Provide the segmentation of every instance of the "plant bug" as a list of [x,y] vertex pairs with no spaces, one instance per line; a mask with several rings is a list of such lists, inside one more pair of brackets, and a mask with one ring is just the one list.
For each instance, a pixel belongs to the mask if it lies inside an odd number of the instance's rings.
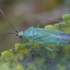
[[[49,45],[51,45],[51,46],[54,45],[54,46],[61,46],[62,47],[62,46],[67,46],[70,45],[70,34],[67,34],[67,33],[58,30],[49,30],[49,29],[43,29],[43,28],[35,28],[35,27],[31,27],[26,30],[24,32],[22,30],[18,31],[14,29],[14,27],[12,25],[9,20],[7,19],[6,15],[2,12],[1,8],[0,11],[2,13],[7,20],[15,31],[16,33],[12,33],[12,34],[16,34],[20,38],[24,39],[24,43],[22,43],[21,45],[29,45],[31,47],[29,49],[30,52],[33,49],[33,46],[35,46],[35,44],[38,44],[38,46],[44,47],[45,49],[49,50],[49,51],[54,52],[54,51],[59,51],[59,50],[53,50],[53,49],[49,48]],[[63,37],[63,36],[65,36]],[[64,37],[66,37],[64,38]],[[11,33],[10,33],[11,34]]]

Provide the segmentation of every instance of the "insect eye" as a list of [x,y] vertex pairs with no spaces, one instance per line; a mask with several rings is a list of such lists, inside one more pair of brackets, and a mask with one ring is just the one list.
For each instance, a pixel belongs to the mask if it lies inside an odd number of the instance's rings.
[[21,32],[23,30],[18,31]]
[[19,38],[22,38],[22,35],[20,35]]

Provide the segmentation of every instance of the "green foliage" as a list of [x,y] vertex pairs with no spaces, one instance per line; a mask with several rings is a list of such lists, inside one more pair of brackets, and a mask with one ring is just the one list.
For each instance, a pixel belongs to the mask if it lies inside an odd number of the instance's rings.
[[62,16],[63,20],[65,23],[70,25],[70,14],[66,14]]

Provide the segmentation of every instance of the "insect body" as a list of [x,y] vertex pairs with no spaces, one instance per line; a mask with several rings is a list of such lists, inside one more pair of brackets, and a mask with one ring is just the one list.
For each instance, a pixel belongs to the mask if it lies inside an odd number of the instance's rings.
[[[26,44],[29,43],[30,43],[32,48],[34,45],[34,43],[40,44],[41,46],[46,48],[48,50],[52,52],[53,51],[55,51],[53,49],[49,48],[48,44],[49,46],[50,44],[56,46],[68,46],[69,45],[69,41],[65,38],[63,38],[61,34],[65,34],[65,35],[67,34],[61,31],[55,30],[50,30],[41,28],[37,28],[31,27],[29,28],[23,32],[24,31],[19,31],[18,34],[19,37],[24,39],[25,42],[27,40]],[[68,33],[68,35],[69,35],[69,34]]]
[[[39,45],[45,48],[48,50],[52,52],[55,51],[56,51],[50,48],[50,49],[48,45],[51,45],[51,46],[54,45],[54,46],[67,46],[70,45],[70,34],[67,34],[68,33],[62,32],[62,31],[58,31],[58,30],[48,30],[48,29],[43,29],[43,28],[34,28],[34,27],[31,27],[26,30],[24,32],[21,30],[18,32],[17,30],[14,29],[14,27],[12,25],[9,20],[7,19],[6,15],[2,12],[1,8],[0,11],[4,16],[15,31],[16,33],[11,33],[11,34],[16,34],[20,38],[24,39],[24,44],[23,45],[28,45],[29,44],[30,45],[30,51],[34,47],[34,44],[36,44],[37,43]],[[65,36],[63,37],[63,36]],[[64,37],[66,37],[64,38]]]

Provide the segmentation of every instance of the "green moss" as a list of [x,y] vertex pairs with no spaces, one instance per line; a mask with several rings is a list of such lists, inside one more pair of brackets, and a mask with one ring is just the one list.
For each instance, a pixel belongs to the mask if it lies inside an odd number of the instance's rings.
[[70,24],[70,14],[66,14],[62,16],[63,20],[66,24]]
[[6,51],[2,52],[2,57],[0,59],[0,70],[52,70],[50,69],[54,70],[58,70],[56,69],[63,70],[63,69],[67,70],[67,65],[66,67],[67,63],[69,66],[70,62],[70,58],[69,60],[70,56],[70,54],[69,55],[70,51],[69,50],[68,53],[66,52],[64,51],[66,51],[68,50],[66,49],[63,51],[65,52],[60,52],[61,53],[55,52],[52,53],[48,51],[41,52],[41,48],[40,50],[38,49],[40,51],[35,51],[29,52],[27,47],[20,46],[20,44],[15,44],[15,49],[13,49],[15,50],[11,49],[8,51]]

